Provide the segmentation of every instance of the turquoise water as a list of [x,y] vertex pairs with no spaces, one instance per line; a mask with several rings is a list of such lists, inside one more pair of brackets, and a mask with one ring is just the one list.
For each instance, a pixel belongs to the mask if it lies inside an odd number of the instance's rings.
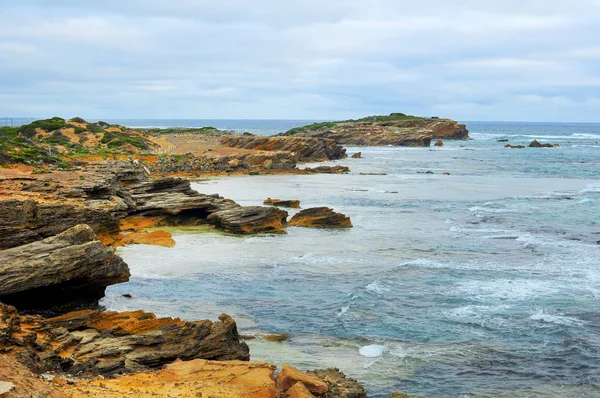
[[[393,390],[428,397],[600,397],[600,141],[600,124],[518,124],[468,123],[473,141],[447,141],[443,148],[348,148],[349,154],[361,150],[364,158],[336,161],[353,169],[350,175],[264,176],[225,178],[193,184],[199,192],[218,193],[246,205],[260,204],[267,196],[301,200],[303,207],[327,205],[352,217],[353,230],[335,231],[289,228],[286,236],[232,237],[203,228],[177,231],[174,249],[133,245],[120,251],[132,270],[131,282],[109,288],[104,303],[110,310],[145,309],[166,316],[215,319],[222,311],[234,316],[243,334],[290,333],[290,339],[283,344],[250,339],[252,359],[294,364],[304,369],[336,366],[365,385],[371,397],[387,397]],[[532,139],[561,144],[559,149],[506,149],[500,139],[508,138],[511,144],[528,144]],[[120,297],[125,293],[133,294],[133,299]],[[363,172],[388,175],[359,175]]]

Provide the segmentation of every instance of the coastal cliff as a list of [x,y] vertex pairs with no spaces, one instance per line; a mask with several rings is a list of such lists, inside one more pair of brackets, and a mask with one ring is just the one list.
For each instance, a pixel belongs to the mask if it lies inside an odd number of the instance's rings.
[[394,113],[387,116],[372,116],[360,119],[334,122],[315,123],[311,125],[295,128],[281,134],[281,136],[293,136],[331,139],[340,144],[356,146],[391,146],[428,147],[433,139],[451,139],[464,140],[469,139],[468,131],[465,125],[450,119],[424,118],[409,116],[399,113]]

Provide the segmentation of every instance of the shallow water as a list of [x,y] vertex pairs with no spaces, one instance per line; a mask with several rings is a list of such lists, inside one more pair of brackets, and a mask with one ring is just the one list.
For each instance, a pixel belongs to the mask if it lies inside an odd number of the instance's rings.
[[[258,339],[250,341],[252,359],[294,364],[304,369],[336,366],[365,385],[371,397],[386,397],[394,390],[430,397],[600,397],[600,143],[600,125],[499,125],[470,123],[472,142],[447,142],[443,148],[349,148],[349,154],[361,150],[364,158],[339,161],[353,170],[349,175],[268,176],[226,178],[193,184],[200,192],[221,194],[245,205],[260,205],[265,198],[299,199],[304,208],[325,205],[351,216],[354,229],[341,231],[289,228],[286,236],[231,237],[205,228],[177,230],[174,249],[132,245],[120,251],[132,270],[131,282],[109,288],[103,303],[110,309],[145,309],[167,316],[215,319],[222,311],[234,316],[243,334],[290,333],[290,340],[282,344]],[[498,139],[509,138],[511,144],[528,143],[536,137],[543,142],[559,142],[560,149],[505,149]],[[359,172],[387,172],[387,176],[360,175]],[[131,292],[133,299],[120,297]]]

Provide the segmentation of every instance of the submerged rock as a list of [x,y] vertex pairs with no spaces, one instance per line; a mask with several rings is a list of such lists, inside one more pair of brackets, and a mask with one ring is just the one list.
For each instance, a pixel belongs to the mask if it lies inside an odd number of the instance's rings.
[[268,198],[262,203],[266,205],[271,205],[280,207],[299,208],[300,208],[300,201],[298,200],[285,200]]
[[317,208],[312,208],[303,210],[294,215],[290,221],[289,224],[293,226],[321,228],[350,228],[352,225],[350,218],[341,213],[332,211],[333,209],[325,207],[319,207]]
[[434,145],[434,146],[439,147],[445,146],[444,145],[444,144],[442,140],[440,139],[438,139]]
[[350,157],[352,158],[356,158],[354,159],[361,158],[362,158],[362,152],[358,152],[354,154]]
[[507,144],[503,147],[507,148],[520,149],[522,149],[526,147],[522,145],[513,145]]
[[322,174],[340,174],[349,173],[350,169],[346,166],[317,166],[319,167],[309,168],[304,168],[305,172],[309,173]]
[[283,342],[288,340],[289,338],[290,337],[286,334],[280,333],[282,334],[269,334],[264,336],[264,339],[271,341],[278,342]]
[[238,234],[277,233],[285,234],[286,233],[283,227],[286,221],[288,214],[286,211],[272,207],[252,206],[244,207],[240,206],[229,210],[221,211],[211,214],[207,219],[208,223],[217,227],[229,233]]
[[156,318],[153,314],[142,311],[128,312],[103,312],[87,310],[69,313],[62,316],[48,319],[38,316],[21,316],[15,308],[0,303],[0,351],[18,360],[35,372],[58,371],[81,375],[111,375],[157,369],[178,358],[188,360],[197,358],[221,360],[249,360],[249,347],[239,339],[235,320],[224,314],[219,317],[220,321],[214,323],[208,320],[188,322],[175,318]]
[[47,309],[68,304],[76,306],[82,303],[94,304],[104,296],[105,288],[110,285],[127,281],[130,275],[128,265],[110,249],[97,240],[93,231],[88,225],[77,225],[56,236],[14,248],[0,251],[0,300],[23,309]]

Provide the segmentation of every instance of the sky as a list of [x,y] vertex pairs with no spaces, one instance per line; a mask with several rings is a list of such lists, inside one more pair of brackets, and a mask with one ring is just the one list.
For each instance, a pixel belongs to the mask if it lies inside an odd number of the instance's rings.
[[329,0],[168,0],[0,0],[0,116],[112,118],[159,118],[300,119],[333,120],[396,112],[418,115],[447,117],[459,120],[600,122],[600,0]]

